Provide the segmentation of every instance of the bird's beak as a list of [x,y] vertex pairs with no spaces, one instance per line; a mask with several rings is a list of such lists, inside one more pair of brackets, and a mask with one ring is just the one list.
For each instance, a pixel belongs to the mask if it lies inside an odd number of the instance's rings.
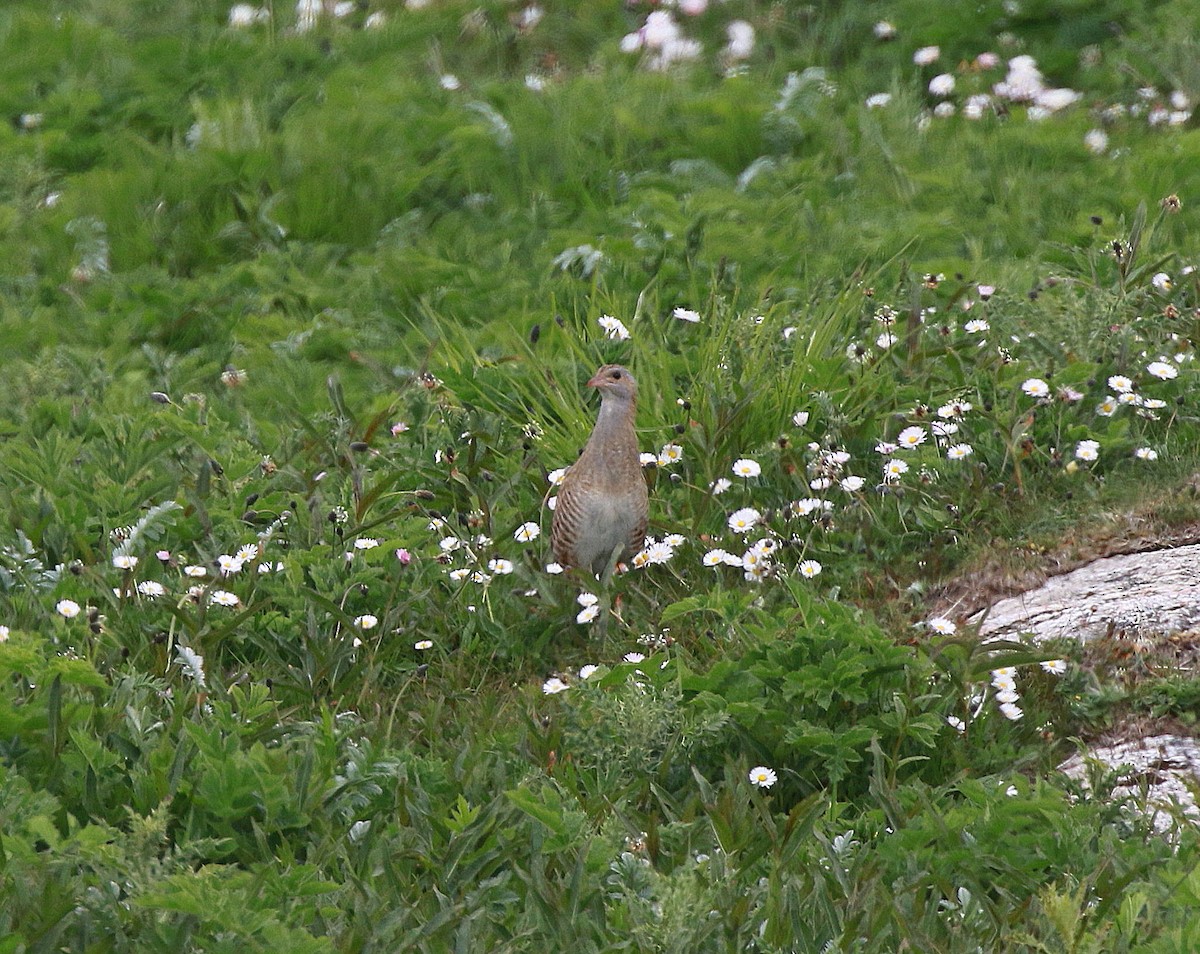
[[587,387],[599,388],[602,382],[599,374],[598,373],[592,377],[586,384]]

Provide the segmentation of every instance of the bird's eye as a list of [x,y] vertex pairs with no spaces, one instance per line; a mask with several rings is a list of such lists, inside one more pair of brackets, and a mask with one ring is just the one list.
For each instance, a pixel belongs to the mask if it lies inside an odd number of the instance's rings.
[[622,376],[621,371],[614,371],[610,373],[613,380],[620,380]]

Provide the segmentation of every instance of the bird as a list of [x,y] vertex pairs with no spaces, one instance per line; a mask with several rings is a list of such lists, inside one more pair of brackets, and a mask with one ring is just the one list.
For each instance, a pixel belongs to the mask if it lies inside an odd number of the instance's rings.
[[579,568],[592,573],[606,583],[619,563],[627,563],[644,545],[648,515],[648,496],[634,424],[638,390],[636,378],[623,366],[608,363],[600,367],[586,385],[598,389],[602,401],[594,428],[579,458],[567,469],[560,486],[551,529],[551,547],[556,560],[565,568]]

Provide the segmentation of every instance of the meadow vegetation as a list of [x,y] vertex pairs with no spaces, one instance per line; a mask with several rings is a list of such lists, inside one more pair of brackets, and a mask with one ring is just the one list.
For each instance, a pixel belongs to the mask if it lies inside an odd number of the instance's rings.
[[[934,597],[947,580],[1030,565],[1057,541],[1102,536],[1135,508],[1163,529],[1196,521],[1200,276],[1195,224],[1200,193],[1200,12],[1184,0],[781,2],[414,2],[236,5],[223,0],[8,0],[0,15],[0,666],[0,952],[718,951],[1189,952],[1200,949],[1200,838],[1187,819],[1159,829],[1098,769],[1086,792],[1053,771],[1061,760],[1132,713],[1192,726],[1199,684],[1185,671],[1145,674],[1072,645],[980,644],[969,619],[948,617]],[[588,435],[595,403],[581,384],[605,361],[629,365],[641,384],[638,426],[651,488],[651,541],[614,584],[616,613],[601,636],[588,580],[549,571],[547,496]]]

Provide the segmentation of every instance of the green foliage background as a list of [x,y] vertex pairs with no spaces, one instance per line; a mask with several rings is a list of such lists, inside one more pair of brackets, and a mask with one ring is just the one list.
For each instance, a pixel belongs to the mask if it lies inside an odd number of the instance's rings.
[[[619,46],[652,9],[642,4],[549,2],[531,27],[515,2],[367,2],[301,31],[290,3],[249,28],[231,27],[225,0],[9,0],[0,19],[0,386],[0,951],[1196,951],[1197,835],[1181,817],[1161,832],[1097,769],[1086,791],[1052,770],[1077,744],[1137,714],[1193,725],[1196,681],[1183,669],[1141,684],[1078,648],[978,643],[964,619],[955,635],[930,632],[928,590],[988,554],[1011,559],[1147,499],[1167,524],[1195,519],[1194,500],[1178,489],[1197,464],[1195,212],[1200,154],[1195,122],[1150,124],[1154,108],[1200,102],[1200,14],[1185,2],[726,2],[678,19],[702,53],[663,72]],[[576,624],[578,582],[545,574],[545,540],[514,536],[527,521],[548,527],[546,474],[572,461],[591,425],[580,385],[605,360],[629,364],[641,384],[638,430],[647,451],[678,443],[683,459],[652,468],[652,533],[683,537],[670,561],[621,576],[608,632]],[[974,62],[983,51],[1035,57],[1049,84],[1081,90],[1081,103],[1038,122],[1018,102],[967,120],[960,105],[1004,76]],[[956,463],[936,437],[912,452],[904,481],[882,480],[876,444],[930,421],[947,401],[971,404],[955,438],[973,449]],[[745,547],[725,522],[737,507],[754,507],[773,550],[765,579],[701,563],[706,549]],[[816,521],[796,516],[830,450],[866,480]],[[988,674],[1014,665],[1025,716],[1010,722],[995,706]],[[1113,374],[1162,407],[1099,412]],[[721,52],[732,19],[754,25],[756,49],[736,69]],[[955,73],[957,115],[933,117],[930,78]],[[709,488],[743,457],[763,470],[719,496]],[[629,325],[629,340],[606,338],[596,320],[607,313]],[[219,561],[251,543],[258,553],[222,577]],[[748,783],[754,765],[778,773],[769,790]],[[939,45],[938,66],[916,66],[914,50]],[[1036,665],[1057,654],[1070,658],[1061,678]],[[1073,459],[1084,440],[1098,440],[1099,460]],[[1084,144],[1096,127],[1109,137],[1102,156]],[[1049,382],[1044,401],[1022,389],[1033,377]],[[890,310],[895,344],[875,344]]]

